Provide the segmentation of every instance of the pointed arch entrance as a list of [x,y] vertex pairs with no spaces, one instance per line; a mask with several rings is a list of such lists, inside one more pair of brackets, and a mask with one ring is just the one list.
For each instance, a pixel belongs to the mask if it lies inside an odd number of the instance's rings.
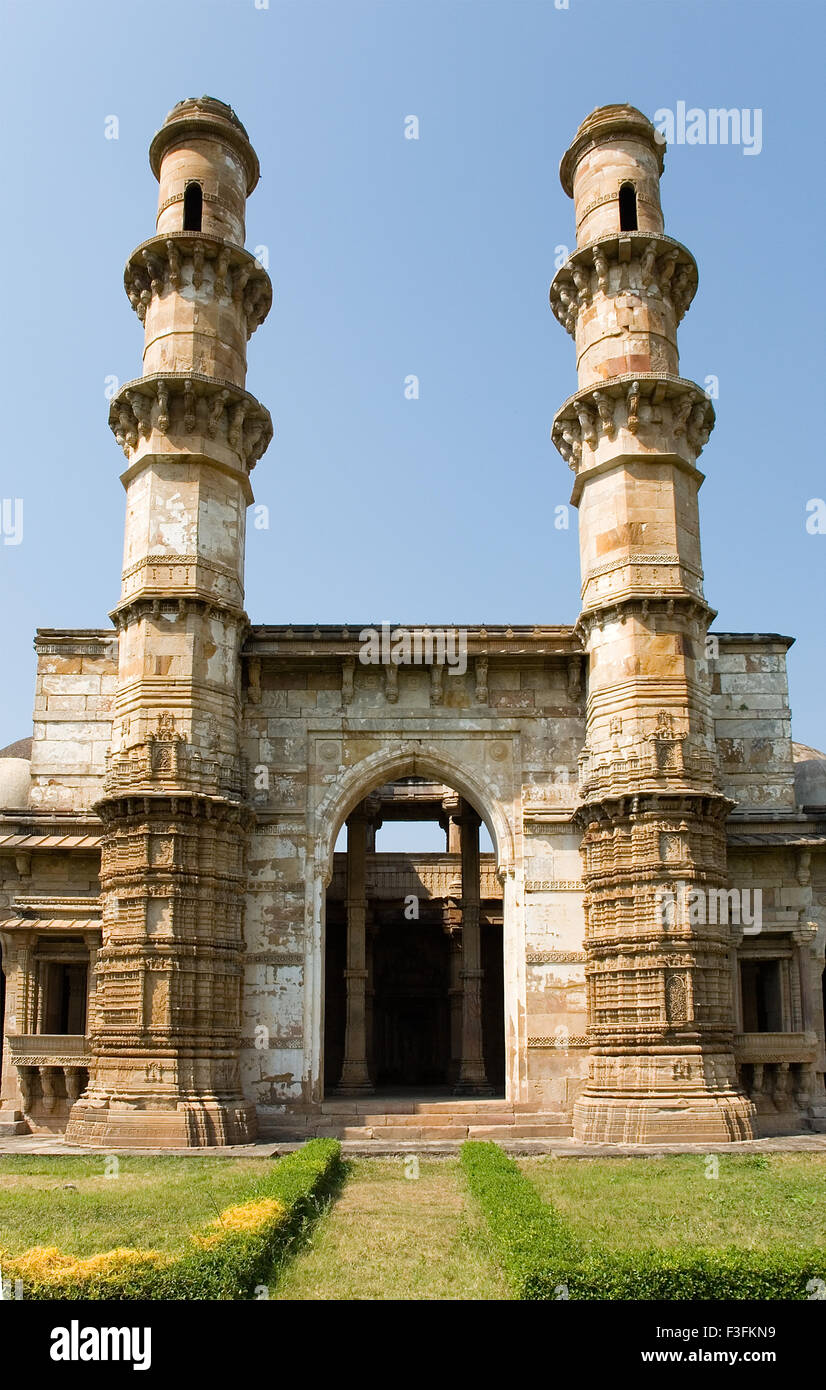
[[[507,1057],[516,1057],[514,988],[505,967],[508,930],[512,925],[513,834],[503,807],[476,776],[419,750],[376,754],[341,775],[317,808],[314,958],[308,962],[308,1038],[314,1038],[315,1095],[319,1100],[342,1095],[517,1095],[519,1079],[508,1075]],[[376,829],[385,822],[435,820],[443,832],[443,851],[383,852],[376,848]],[[480,825],[487,826],[493,848],[479,851]],[[347,844],[334,851],[339,829],[346,824]]]

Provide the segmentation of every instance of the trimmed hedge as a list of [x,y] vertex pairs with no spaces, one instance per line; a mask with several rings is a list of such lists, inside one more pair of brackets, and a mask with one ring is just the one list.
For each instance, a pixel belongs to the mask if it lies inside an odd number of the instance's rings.
[[642,1249],[618,1253],[580,1243],[553,1205],[544,1201],[533,1184],[494,1142],[469,1141],[462,1146],[461,1160],[472,1194],[482,1209],[513,1293],[519,1300],[552,1300],[562,1298],[581,1300],[805,1300],[812,1296],[813,1282],[826,1278],[826,1253],[825,1249],[745,1251],[735,1248],[707,1249]]
[[22,1279],[25,1299],[138,1300],[229,1300],[251,1298],[258,1284],[265,1283],[277,1261],[283,1260],[293,1242],[341,1180],[341,1143],[332,1139],[316,1139],[273,1163],[272,1173],[256,1187],[249,1202],[229,1208],[192,1237],[190,1246],[179,1253],[119,1249],[84,1259],[65,1255],[57,1250],[36,1248],[18,1257],[2,1256],[3,1279]]

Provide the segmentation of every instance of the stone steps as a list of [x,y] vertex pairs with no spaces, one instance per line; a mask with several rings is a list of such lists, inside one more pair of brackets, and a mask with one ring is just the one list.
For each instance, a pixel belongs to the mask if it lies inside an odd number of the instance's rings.
[[349,1141],[368,1139],[402,1143],[420,1141],[452,1141],[461,1142],[467,1139],[490,1140],[566,1137],[572,1132],[568,1119],[556,1117],[554,1121],[531,1124],[459,1124],[422,1127],[414,1124],[387,1126],[342,1126],[320,1127],[315,1130],[316,1137],[327,1136]]
[[357,1101],[343,1099],[323,1102],[320,1113],[284,1116],[267,1124],[266,1137],[282,1141],[327,1136],[347,1141],[380,1141],[385,1143],[436,1142],[461,1142],[467,1139],[540,1139],[571,1136],[571,1118],[564,1113],[544,1111],[534,1104],[510,1104],[501,1100],[464,1101]]

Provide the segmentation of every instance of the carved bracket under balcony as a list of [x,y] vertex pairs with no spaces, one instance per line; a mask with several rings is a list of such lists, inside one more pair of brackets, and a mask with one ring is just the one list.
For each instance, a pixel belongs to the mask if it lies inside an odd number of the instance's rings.
[[218,616],[228,625],[233,625],[242,635],[248,620],[245,611],[237,605],[216,595],[207,596],[194,593],[186,595],[162,595],[142,594],[125,599],[109,612],[109,616],[119,633],[131,623],[149,619],[175,621],[186,618],[189,613],[196,613],[207,620]]
[[[687,622],[703,622],[706,628],[717,615],[702,596],[701,581],[686,566],[665,555],[656,554],[650,555],[633,552],[612,566],[610,570],[624,571],[631,581],[643,585],[655,577],[660,588],[660,593],[611,592],[604,595],[587,595],[588,607],[580,614],[574,630],[585,646],[589,643],[592,632],[609,622],[624,623],[633,616],[638,616],[646,623],[655,623],[660,619],[669,625],[677,612],[683,614]],[[582,588],[583,598],[594,579],[594,572],[585,575]],[[683,591],[663,592],[671,581],[685,584]]]
[[571,336],[575,336],[579,312],[590,305],[599,293],[606,296],[628,293],[650,300],[658,298],[667,302],[673,310],[675,325],[679,323],[689,308],[698,286],[698,273],[694,257],[682,244],[665,235],[648,232],[626,232],[577,249],[558,271],[550,287],[550,303],[555,316]]
[[648,452],[690,454],[695,458],[700,454],[714,426],[715,414],[710,400],[696,384],[685,379],[657,374],[620,375],[579,392],[568,399],[556,414],[552,428],[552,439],[559,452],[573,470],[577,471],[585,459],[597,457],[605,440],[616,446],[624,433],[629,451]]
[[236,304],[244,313],[248,338],[265,319],[272,305],[272,286],[268,274],[252,254],[232,243],[197,232],[178,232],[153,238],[141,244],[131,255],[124,271],[124,286],[129,300],[142,322],[153,296],[174,292],[186,294],[196,292]]
[[[192,453],[209,451],[209,440],[235,453],[248,469],[252,469],[268,447],[274,431],[270,414],[254,397],[231,382],[196,374],[158,374],[127,382],[110,402],[109,425],[127,458],[131,458],[142,442],[148,440],[154,431],[186,441]],[[204,449],[197,448],[199,439],[204,441]]]

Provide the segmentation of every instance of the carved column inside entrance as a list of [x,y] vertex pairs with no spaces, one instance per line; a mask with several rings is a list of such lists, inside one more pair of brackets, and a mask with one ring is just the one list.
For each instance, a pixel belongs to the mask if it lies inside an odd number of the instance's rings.
[[366,948],[367,902],[366,865],[369,818],[366,806],[363,802],[347,821],[346,911],[347,915],[347,960],[345,973],[346,991],[346,1022],[344,1060],[340,1081],[337,1090],[339,1094],[369,1093],[373,1090],[367,1066],[367,984],[368,976]]
[[447,1075],[448,1084],[453,1085],[458,1081],[462,1051],[463,1018],[462,945],[462,921],[460,901],[461,883],[457,881],[450,884],[450,895],[445,901],[443,908],[443,928],[449,940],[449,993],[450,1025],[450,1058]]
[[448,854],[459,854],[461,850],[461,812],[462,802],[460,797],[456,794],[442,798],[442,807],[445,814],[445,819],[442,823],[446,829],[446,849]]
[[489,1095],[493,1092],[487,1081],[484,1059],[481,998],[483,973],[481,966],[480,905],[479,816],[466,803],[462,803],[461,821],[462,923],[462,1033],[460,1066],[454,1094]]

